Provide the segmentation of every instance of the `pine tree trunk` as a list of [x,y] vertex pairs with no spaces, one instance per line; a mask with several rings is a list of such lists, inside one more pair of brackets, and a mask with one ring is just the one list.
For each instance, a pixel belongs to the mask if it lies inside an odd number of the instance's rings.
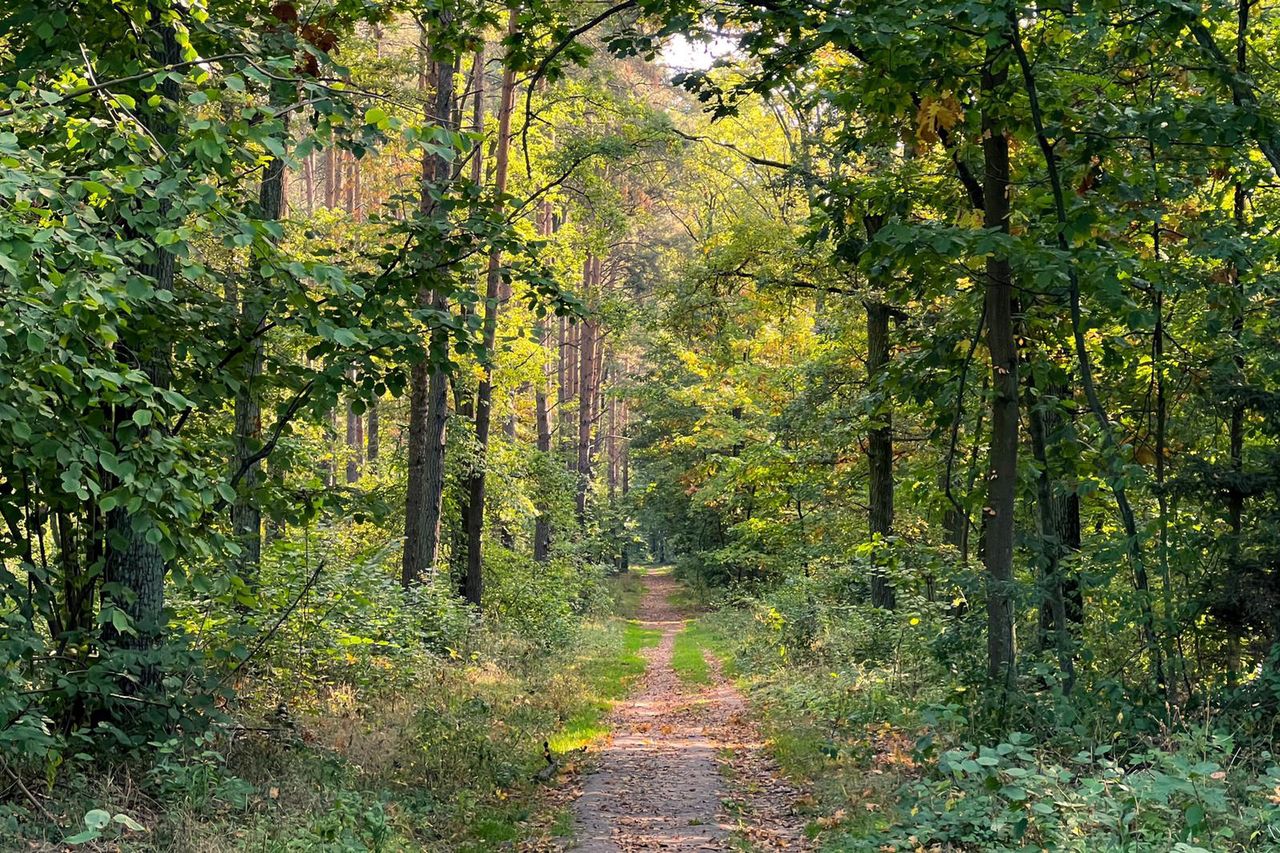
[[325,148],[324,158],[325,168],[325,207],[331,210],[337,208],[339,196],[339,182],[337,149],[331,144]]
[[364,210],[361,161],[353,157],[352,164],[352,193],[351,210],[354,220],[359,223],[365,221]]
[[[537,435],[537,451],[544,457],[550,457],[552,445],[550,417],[548,408],[547,387],[549,381],[548,370],[544,363],[542,380],[535,390],[535,415]],[[551,539],[551,526],[549,513],[545,504],[545,496],[539,495],[533,542],[533,558],[540,563],[550,559]],[[553,218],[550,202],[543,202],[540,221],[540,233],[545,239],[553,234]],[[544,319],[540,327],[540,345],[545,353],[550,341],[549,321]]]
[[315,157],[314,151],[310,151],[304,159],[302,167],[303,171],[303,194],[305,206],[305,212],[309,217],[314,211],[314,173],[315,169],[314,162]]
[[[579,411],[576,470],[577,476],[577,488],[576,505],[579,524],[585,523],[588,498],[591,480],[591,431],[594,401],[593,372],[595,364],[595,338],[593,321],[588,319],[579,324],[580,334],[578,406]],[[595,260],[590,255],[584,265],[584,289],[588,295],[594,290],[596,270]]]
[[568,320],[564,317],[560,317],[558,326],[557,347],[557,448],[563,453],[567,444],[569,429],[568,357]]
[[616,436],[618,421],[618,401],[610,398],[607,402],[607,412],[605,450],[607,458],[607,486],[608,496],[611,504],[615,501],[618,484],[618,444]]
[[[464,583],[464,598],[473,605],[480,608],[483,596],[483,575],[482,552],[486,480],[485,469],[492,415],[492,365],[503,286],[501,272],[501,253],[495,250],[490,256],[486,279],[485,314],[483,328],[486,362],[476,396],[475,428],[478,458],[467,479],[468,511],[466,530],[467,540],[467,568]],[[497,214],[502,215],[506,204],[500,199],[506,193],[516,78],[514,68],[509,61],[503,69],[498,116],[498,135],[495,148],[495,169],[494,188],[499,200],[496,207]],[[509,37],[515,34],[518,21],[517,9],[509,12],[507,32]]]
[[[1229,548],[1233,558],[1238,558],[1243,530],[1244,494],[1239,482],[1243,472],[1244,426],[1244,406],[1238,397],[1231,402],[1228,430],[1228,455],[1231,474],[1227,497],[1228,520],[1232,536]],[[1241,340],[1244,329],[1244,309],[1246,296],[1241,284],[1240,269],[1238,263],[1231,263],[1228,272],[1230,285],[1235,292],[1235,307],[1232,319],[1232,337],[1236,352],[1232,358],[1236,383],[1242,386],[1246,383],[1245,366]],[[1247,0],[1237,0],[1236,73],[1242,79],[1246,79],[1248,72],[1248,36],[1251,2]],[[1237,179],[1233,188],[1233,222],[1242,239],[1245,235],[1246,215],[1246,190]],[[1229,627],[1229,646],[1232,650],[1228,663],[1228,682],[1234,686],[1237,682],[1239,672],[1241,639],[1238,635],[1240,629],[1234,625]],[[1236,108],[1243,105],[1238,94],[1232,98]],[[1163,481],[1163,458],[1158,461]],[[1162,530],[1162,535],[1167,538],[1167,531]],[[1162,519],[1166,512],[1162,505]],[[1161,500],[1166,500],[1161,489]]]

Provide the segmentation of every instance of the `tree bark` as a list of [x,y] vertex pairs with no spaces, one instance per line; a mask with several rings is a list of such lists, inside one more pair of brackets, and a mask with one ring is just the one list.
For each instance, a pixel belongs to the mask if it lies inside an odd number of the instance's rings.
[[568,334],[567,330],[568,322],[565,317],[560,317],[558,326],[557,351],[557,447],[563,453],[567,442],[569,426],[568,420],[569,416],[568,367]]
[[338,158],[336,150],[332,143],[325,148],[324,160],[325,166],[325,207],[331,210],[338,206],[339,190]]
[[[159,543],[150,541],[148,535],[157,530],[153,520],[130,512],[125,506],[118,506],[108,513],[102,594],[103,604],[125,613],[134,633],[116,631],[111,622],[104,624],[102,638],[106,646],[142,653],[155,649],[164,640],[164,579],[167,567]],[[144,120],[151,134],[167,143],[177,129],[176,113],[181,93],[175,80],[167,78],[158,87],[162,102]],[[160,22],[158,13],[153,7],[148,32],[155,41],[153,58],[158,68],[181,62],[181,49],[174,28]],[[140,265],[138,273],[154,282],[157,291],[172,291],[175,279],[175,259],[172,253],[153,244],[149,260]],[[167,388],[170,383],[168,348],[148,346],[146,341],[135,341],[135,352],[145,354],[144,366],[154,387]],[[155,685],[160,674],[153,662],[144,658],[139,663],[143,686]],[[156,199],[160,216],[167,215],[172,204],[162,196]],[[163,429],[158,424],[150,429]]]
[[345,479],[347,484],[354,484],[360,479],[361,458],[363,449],[362,422],[361,418],[354,410],[352,402],[348,404],[346,415],[346,440],[348,452],[345,470]]
[[[492,365],[502,293],[501,252],[496,250],[490,254],[486,279],[485,313],[483,327],[485,362],[476,397],[475,427],[478,456],[474,467],[468,475],[467,562],[463,596],[473,605],[480,608],[483,595],[483,576],[482,553],[486,479],[485,469],[492,415]],[[494,189],[497,197],[496,212],[500,217],[505,209],[504,195],[507,188],[511,127],[516,82],[514,65],[507,61],[502,76],[498,117],[498,135],[495,146]],[[514,36],[518,21],[517,9],[511,9],[508,18],[507,35]]]
[[[1231,535],[1229,549],[1233,559],[1238,558],[1243,528],[1245,498],[1239,480],[1243,472],[1244,427],[1245,407],[1235,394],[1230,406],[1228,430],[1228,445],[1230,476],[1226,502]],[[1244,329],[1244,308],[1246,296],[1241,283],[1240,266],[1236,261],[1229,265],[1228,275],[1235,302],[1232,319],[1232,338],[1235,351],[1233,356],[1234,380],[1242,387],[1246,380],[1244,359],[1241,340]],[[1251,1],[1239,0],[1237,10],[1236,55],[1236,73],[1243,79],[1248,72],[1247,55],[1247,38]],[[1239,650],[1242,644],[1239,627],[1230,626],[1228,670],[1228,681],[1233,687],[1237,683],[1240,665]],[[1246,191],[1238,179],[1233,187],[1233,221],[1238,233],[1244,237],[1246,222]],[[1234,104],[1238,109],[1244,103],[1237,92],[1233,97]]]
[[[410,418],[408,433],[408,468],[405,519],[405,544],[402,557],[401,582],[406,588],[422,582],[438,561],[443,504],[448,412],[447,403],[448,377],[439,365],[448,355],[448,333],[436,327],[431,330],[423,359],[411,369]],[[450,56],[429,62],[425,31],[420,46],[422,68],[421,87],[430,90],[433,120],[448,125],[453,119],[454,83],[458,60]],[[438,155],[424,153],[421,168],[420,209],[424,217],[433,216],[437,204],[431,190],[453,176],[450,164]],[[446,298],[437,289],[425,289],[418,295],[422,305],[437,311],[447,310]],[[452,21],[447,13],[441,13],[438,22],[443,29]]]
[[[549,459],[552,446],[551,426],[548,407],[547,386],[549,381],[548,370],[544,363],[542,380],[535,390],[535,413],[537,436],[537,450],[544,458]],[[545,562],[550,559],[551,541],[551,522],[544,495],[539,495],[538,514],[535,520],[533,547],[533,558],[539,562]],[[550,237],[553,231],[553,218],[550,202],[544,202],[541,209],[540,232],[544,238]],[[540,344],[545,354],[550,341],[549,319],[545,317],[540,326]]]
[[1060,427],[1061,418],[1046,409],[1054,403],[1036,399],[1035,385],[1028,371],[1027,386],[1028,423],[1033,454],[1039,468],[1036,484],[1036,501],[1038,512],[1038,531],[1043,550],[1041,625],[1042,642],[1052,638],[1063,680],[1063,693],[1071,693],[1075,679],[1073,639],[1069,630],[1070,619],[1066,604],[1066,592],[1061,562],[1067,552],[1070,523],[1067,517],[1071,509],[1070,502],[1054,492],[1054,471],[1050,464],[1049,442]]
[[[261,331],[267,319],[263,291],[265,286],[256,269],[250,269],[248,282],[241,290],[241,303],[239,307],[239,332],[242,339],[250,342],[246,348],[244,377],[234,401],[234,446],[231,474],[240,476],[231,510],[231,529],[241,551],[236,560],[236,572],[252,588],[256,588],[262,553],[262,526],[261,509],[256,492],[260,481],[261,463],[252,459],[261,446],[262,419],[257,381],[262,371],[265,349],[265,338]],[[263,221],[277,221],[283,216],[285,160],[273,157],[267,165],[259,188],[258,215]],[[278,107],[288,101],[289,89],[276,83],[272,98]],[[282,136],[287,137],[288,122],[285,118]]]
[[314,151],[310,151],[304,159],[302,167],[303,173],[303,194],[305,206],[305,212],[309,217],[314,211]]
[[[877,404],[868,438],[869,484],[869,530],[873,536],[885,541],[892,534],[894,509],[892,409],[881,399]],[[883,386],[883,378],[890,360],[889,326],[891,313],[888,306],[880,302],[870,302],[866,305],[868,340],[867,368],[870,393],[877,398]],[[880,564],[881,558],[876,555],[870,582],[871,602],[873,606],[893,610],[896,603],[895,590]]]
[[[577,465],[577,488],[576,505],[579,524],[585,523],[591,477],[591,434],[594,400],[593,372],[595,363],[595,338],[593,321],[586,319],[580,324],[580,366],[579,371]],[[584,264],[584,291],[589,295],[594,289],[597,269],[595,258],[589,255]]]
[[[1010,260],[1005,250],[990,253],[985,263],[985,290],[987,338],[992,374],[991,431],[987,500],[984,512],[983,560],[987,575],[988,676],[1010,689],[1016,681],[1013,556],[1018,442],[1019,438],[1018,355],[1014,327],[1015,306]],[[984,227],[1009,234],[1011,202],[1009,144],[1004,124],[994,113],[1007,78],[1009,49],[1003,44],[988,48],[981,74],[984,181]]]
[[366,447],[365,458],[371,464],[377,462],[380,451],[380,423],[379,400],[375,395],[370,402],[367,414],[366,435]]

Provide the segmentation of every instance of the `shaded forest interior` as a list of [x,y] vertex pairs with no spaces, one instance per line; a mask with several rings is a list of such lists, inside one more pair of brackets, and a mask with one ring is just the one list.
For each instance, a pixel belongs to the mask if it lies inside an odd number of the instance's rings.
[[[129,850],[558,850],[575,835],[570,792],[653,657],[654,634],[633,618],[657,576],[682,624],[664,629],[661,657],[684,690],[740,688],[768,755],[795,788],[807,846],[833,850],[1280,850],[1280,311],[1280,4],[1272,0],[877,0],[465,0],[323,1],[8,0],[0,14],[0,847],[45,850],[80,844]],[[738,841],[777,850],[738,815]]]

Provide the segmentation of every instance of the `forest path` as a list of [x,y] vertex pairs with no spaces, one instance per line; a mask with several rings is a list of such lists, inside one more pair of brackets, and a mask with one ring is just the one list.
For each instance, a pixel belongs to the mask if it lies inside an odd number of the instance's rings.
[[690,616],[672,601],[680,585],[667,573],[650,571],[644,578],[646,589],[637,618],[644,627],[660,632],[660,643],[646,651],[647,667],[631,696],[616,707],[611,717],[613,735],[599,751],[597,766],[585,779],[575,808],[577,842],[570,848],[585,853],[635,853],[639,851],[806,850],[803,821],[792,808],[800,793],[781,780],[747,714],[744,699],[722,673],[718,661],[709,655],[710,683],[683,685],[671,663],[675,640]]

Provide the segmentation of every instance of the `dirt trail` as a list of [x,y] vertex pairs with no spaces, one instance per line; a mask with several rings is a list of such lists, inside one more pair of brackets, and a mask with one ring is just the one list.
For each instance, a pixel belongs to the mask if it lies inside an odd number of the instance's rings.
[[584,853],[632,853],[636,851],[696,851],[741,849],[744,840],[755,850],[805,850],[803,822],[791,808],[799,793],[782,781],[762,749],[757,732],[748,718],[742,697],[722,676],[717,662],[710,658],[712,682],[705,685],[683,685],[671,665],[675,637],[684,626],[685,616],[670,600],[679,585],[668,574],[645,575],[646,593],[637,618],[645,627],[662,632],[660,644],[646,651],[648,666],[632,695],[611,716],[613,736],[600,751],[596,768],[585,779],[575,807],[577,843],[569,848]]

